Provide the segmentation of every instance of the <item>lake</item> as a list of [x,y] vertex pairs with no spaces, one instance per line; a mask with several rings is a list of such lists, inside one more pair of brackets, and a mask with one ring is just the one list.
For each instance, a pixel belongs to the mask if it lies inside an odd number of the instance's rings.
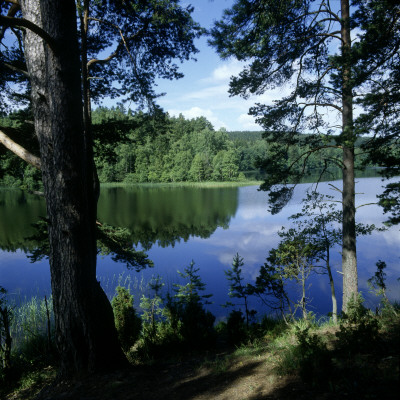
[[[194,261],[206,286],[206,293],[213,293],[210,309],[218,318],[228,313],[220,305],[228,301],[228,283],[223,271],[230,267],[234,254],[239,253],[244,259],[243,274],[247,282],[253,282],[270,249],[277,246],[280,239],[276,232],[283,226],[289,226],[287,218],[301,210],[301,201],[311,184],[301,184],[296,187],[293,197],[281,213],[272,216],[268,210],[267,194],[257,190],[257,186],[210,188],[173,187],[102,187],[98,213],[100,222],[128,228],[138,249],[146,250],[150,259],[154,261],[154,267],[140,272],[129,271],[124,264],[114,262],[110,256],[98,257],[98,277],[110,298],[118,282],[129,284],[137,302],[152,275],[161,275],[170,291],[174,283],[182,281],[177,273]],[[27,255],[39,245],[32,237],[35,231],[32,225],[45,215],[45,205],[43,199],[17,190],[0,189],[0,285],[8,289],[10,298],[18,302],[33,295],[43,296],[50,293],[49,263],[46,259],[31,264]],[[387,264],[387,280],[390,300],[399,299],[400,260],[399,256],[400,234],[399,227],[392,227],[384,232],[375,232],[369,236],[359,237],[357,242],[358,256],[359,285],[368,306],[375,307],[377,298],[370,293],[366,281],[375,273],[377,260],[384,260]],[[315,275],[309,282],[310,310],[320,315],[328,313],[331,307],[328,278],[324,275]],[[376,202],[376,194],[383,191],[380,178],[360,178],[357,182],[357,205]],[[357,221],[381,226],[385,218],[380,207],[376,205],[369,205],[357,209]],[[332,250],[332,265],[340,309],[341,305],[341,256],[339,247]],[[339,192],[332,190],[331,184],[341,188],[340,181],[322,183],[318,184],[318,192],[338,196]],[[251,305],[262,314],[267,312],[254,298]]]

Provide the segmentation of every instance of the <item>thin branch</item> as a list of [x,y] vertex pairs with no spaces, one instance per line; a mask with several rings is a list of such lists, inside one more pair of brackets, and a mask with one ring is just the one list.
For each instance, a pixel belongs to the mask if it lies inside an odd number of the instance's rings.
[[9,69],[13,70],[14,71],[22,74],[28,78],[30,77],[29,73],[25,70],[23,70],[8,63],[3,63],[3,65]]
[[138,36],[142,31],[143,30],[141,30],[133,35],[132,35],[127,38],[125,38],[120,27],[119,26],[108,21],[92,17],[87,18],[91,20],[109,25],[117,29],[121,37],[121,39],[117,46],[117,47],[113,53],[108,57],[104,59],[100,60],[101,59],[93,59],[88,62],[87,66],[89,67],[93,64],[98,63],[106,63],[112,59],[116,57],[119,51],[122,47],[125,47],[131,59],[132,63],[134,63],[134,61],[127,44],[127,40],[131,40]]
[[343,41],[343,40],[340,36],[336,36],[336,34],[340,33],[340,31],[335,31],[331,33],[320,33],[316,34],[306,37],[302,38],[302,42],[306,41],[315,37],[325,37],[323,38],[331,37],[340,40],[342,43]]
[[332,103],[304,103],[302,102],[297,104],[300,105],[304,106],[304,108],[312,106],[328,107],[332,107],[336,109],[340,112],[344,111],[342,109],[342,108]]
[[341,190],[332,184],[330,183],[328,183],[329,187],[330,185],[332,189],[341,193],[343,193],[342,190]]
[[373,205],[377,205],[378,203],[376,202],[374,203],[369,203],[363,204],[359,206],[356,207],[355,209],[356,209],[366,206]]
[[19,157],[36,168],[40,170],[41,168],[41,160],[37,157],[21,146],[8,137],[5,133],[0,130],[0,142],[7,148]]

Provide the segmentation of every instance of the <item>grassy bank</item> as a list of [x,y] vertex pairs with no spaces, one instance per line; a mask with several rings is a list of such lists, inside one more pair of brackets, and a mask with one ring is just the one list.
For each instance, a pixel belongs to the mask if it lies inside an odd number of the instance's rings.
[[244,181],[222,182],[208,181],[206,182],[180,182],[158,183],[138,183],[130,184],[121,182],[109,183],[102,183],[101,186],[105,188],[110,187],[134,187],[163,188],[168,187],[172,188],[176,187],[205,188],[212,188],[235,187],[250,186],[259,185],[263,182],[259,181]]
[[[222,322],[214,327],[215,341],[209,347],[195,350],[188,348],[177,342],[167,344],[168,350],[158,357],[150,354],[145,357],[139,357],[137,343],[127,351],[133,366],[129,369],[100,374],[78,381],[46,389],[39,399],[76,399],[80,398],[103,399],[198,399],[229,400],[278,398],[283,399],[396,399],[399,380],[399,350],[400,326],[399,307],[385,306],[378,315],[358,305],[335,326],[329,318],[322,322],[311,318],[307,321],[302,319],[286,324],[281,320],[267,318],[246,328],[232,341],[232,329],[238,333],[237,327]],[[0,398],[33,400],[39,391],[50,384],[55,377],[57,360],[53,351],[46,347],[46,339],[36,331],[24,345],[15,350],[14,355],[19,370],[15,369],[9,379],[0,385]],[[31,313],[34,307],[30,306],[26,309]],[[42,314],[41,307],[37,307],[38,313]],[[39,346],[41,336],[44,343]]]

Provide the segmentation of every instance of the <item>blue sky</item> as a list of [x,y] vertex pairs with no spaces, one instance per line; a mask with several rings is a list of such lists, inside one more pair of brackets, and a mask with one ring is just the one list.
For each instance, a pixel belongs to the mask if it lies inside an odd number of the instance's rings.
[[[181,64],[181,69],[185,77],[177,81],[158,81],[157,92],[165,92],[166,95],[158,99],[158,104],[172,116],[177,116],[181,113],[187,118],[194,118],[200,116],[204,116],[213,124],[215,129],[223,127],[229,130],[261,130],[260,126],[256,125],[252,117],[248,115],[248,110],[256,101],[261,100],[265,103],[272,99],[273,93],[264,94],[263,99],[254,97],[247,100],[237,97],[229,97],[228,90],[230,76],[238,74],[243,67],[238,61],[231,59],[222,61],[213,49],[207,43],[207,36],[196,41],[196,45],[200,52],[195,56],[198,62],[190,61]],[[230,7],[234,2],[233,0],[193,0],[186,3],[182,1],[183,5],[191,4],[196,8],[192,17],[205,28],[210,28],[216,20],[221,18],[223,10]]]
[[[216,130],[224,126],[228,131],[241,130],[263,130],[247,112],[255,103],[272,104],[274,100],[287,96],[290,92],[290,82],[273,90],[270,90],[259,96],[251,96],[246,100],[238,96],[230,97],[228,93],[230,76],[239,74],[244,65],[233,58],[222,61],[213,49],[207,43],[208,38],[204,37],[196,41],[196,46],[200,51],[196,56],[197,62],[191,61],[181,64],[181,70],[186,77],[177,81],[158,81],[157,93],[166,93],[166,95],[158,99],[158,104],[172,116],[177,116],[181,113],[187,118],[194,118],[200,116],[206,117],[213,125]],[[230,8],[235,0],[197,0],[187,1],[183,0],[181,4],[185,6],[189,4],[194,6],[193,18],[207,29],[212,27],[215,21],[221,19],[224,9]],[[326,109],[326,117],[332,126],[341,126],[340,115],[332,109]]]

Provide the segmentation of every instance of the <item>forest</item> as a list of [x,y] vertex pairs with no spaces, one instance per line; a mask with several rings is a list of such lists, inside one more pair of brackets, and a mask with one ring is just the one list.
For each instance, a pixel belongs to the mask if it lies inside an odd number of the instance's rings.
[[[215,130],[210,122],[204,117],[187,120],[182,116],[172,117],[158,109],[156,113],[133,112],[120,106],[110,108],[98,107],[92,113],[94,144],[94,156],[100,182],[123,182],[127,184],[150,182],[186,182],[262,180],[265,176],[261,163],[265,159],[273,155],[277,147],[267,142],[262,131],[253,131],[229,132],[224,129]],[[326,166],[326,160],[340,159],[340,149],[333,146],[322,151],[312,153],[304,166],[300,155],[310,150],[300,145],[304,134],[299,134],[298,142],[284,147],[284,168],[294,165],[306,177],[323,175],[325,179],[337,176],[340,172],[339,166]],[[30,190],[38,189],[40,182],[40,172],[6,149],[0,148],[0,185],[26,188]],[[1,116],[0,123],[10,136],[20,139],[33,136],[32,127],[22,121],[27,117],[25,112]],[[368,139],[360,137],[357,142],[356,154],[358,153],[356,168],[360,170],[375,166],[363,156],[361,146]],[[39,145],[33,141],[27,145],[34,149]]]
[[[366,308],[359,290],[358,237],[375,228],[359,224],[356,199],[356,171],[374,165],[385,182],[384,191],[376,197],[390,227],[400,223],[400,117],[400,4],[393,0],[229,0],[206,28],[196,19],[195,7],[180,0],[0,0],[0,184],[7,187],[16,186],[46,200],[46,215],[36,224],[41,241],[31,240],[33,261],[48,260],[52,296],[15,308],[9,301],[7,289],[0,285],[0,395],[15,398],[72,399],[77,398],[214,399],[311,398],[394,398],[398,384],[399,306],[387,300],[386,262],[373,260],[377,270],[367,283],[380,300],[376,311]],[[231,313],[217,325],[207,306],[210,297],[193,260],[179,275],[185,283],[173,283],[165,297],[161,292],[164,284],[157,278],[149,283],[150,296],[143,296],[139,319],[129,289],[118,287],[111,303],[97,277],[98,254],[108,255],[137,269],[153,265],[143,250],[136,251],[127,230],[98,221],[100,183],[238,182],[248,178],[260,179],[272,214],[278,214],[291,202],[296,186],[313,173],[316,183],[341,171],[337,188],[340,210],[329,210],[317,193],[310,193],[291,228],[284,228],[277,233],[281,241],[275,249],[271,249],[253,284],[244,285],[241,273],[245,262],[237,252],[225,274],[228,281]],[[216,131],[206,118],[187,119],[166,114],[158,107],[160,81],[174,81],[184,77],[182,63],[191,63],[203,47],[212,48],[222,65],[204,79],[217,81],[230,65],[236,69],[227,82],[210,88],[248,102],[247,114],[260,128],[261,133]],[[332,311],[324,324],[307,311],[307,278],[319,260],[331,287]],[[330,265],[332,245],[340,247],[341,311],[337,306]],[[248,305],[248,296],[260,296],[279,313],[279,319],[268,315],[257,320]],[[23,342],[13,348],[12,319],[21,323]],[[297,285],[301,296],[293,303],[285,289],[288,280]],[[109,108],[100,107],[106,100],[134,105],[135,112],[120,106]],[[36,334],[28,316],[42,316],[41,335]],[[24,195],[19,198],[5,196],[4,204],[25,201]],[[195,231],[205,236],[210,232],[196,227]],[[148,247],[158,238],[149,234]]]

